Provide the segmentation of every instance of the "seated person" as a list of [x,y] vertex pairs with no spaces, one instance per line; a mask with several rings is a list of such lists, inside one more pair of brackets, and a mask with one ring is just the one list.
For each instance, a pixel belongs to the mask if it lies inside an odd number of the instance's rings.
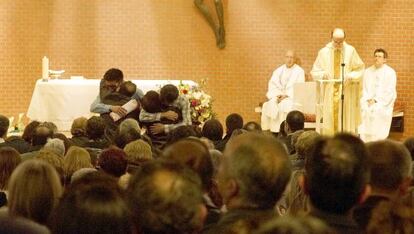
[[84,147],[103,149],[108,147],[111,144],[105,136],[105,128],[106,130],[105,122],[102,118],[97,116],[94,116],[87,120],[86,127],[86,134],[89,139],[89,141],[85,143]]
[[[90,107],[90,111],[94,113],[102,114],[107,113],[114,112],[123,117],[127,116],[127,111],[123,107],[119,105],[106,104],[108,95],[111,95],[119,89],[119,87],[123,81],[123,74],[121,70],[114,68],[110,68],[105,74],[100,84],[100,93]],[[143,96],[143,92],[138,88],[132,98],[139,100]]]
[[165,118],[161,118],[157,120],[146,122],[141,122],[142,125],[147,129],[146,133],[151,139],[153,144],[157,146],[163,145],[167,139],[167,134],[164,132],[154,133],[150,131],[151,127],[157,124],[176,124],[182,121],[183,119],[181,112],[177,107],[172,106],[164,107],[161,102],[160,95],[155,91],[148,91],[144,96],[141,101],[142,109],[148,113],[158,113],[168,111],[172,111],[176,113],[178,117],[176,121]]

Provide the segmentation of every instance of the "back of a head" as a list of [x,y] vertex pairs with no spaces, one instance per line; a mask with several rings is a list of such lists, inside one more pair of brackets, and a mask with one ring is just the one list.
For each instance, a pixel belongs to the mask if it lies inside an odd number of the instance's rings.
[[30,143],[32,142],[32,138],[34,134],[36,129],[40,124],[40,122],[36,121],[31,121],[24,129],[22,136],[22,137],[26,142]]
[[128,233],[133,233],[133,227],[130,212],[127,205],[118,189],[114,189],[111,184],[100,181],[90,181],[82,182],[83,178],[71,185],[67,190],[53,213],[50,226],[53,233],[69,234],[70,233],[93,233],[97,234]]
[[98,160],[98,166],[106,173],[115,177],[119,177],[125,174],[127,166],[126,154],[125,153],[122,149],[112,147],[104,150],[101,153]]
[[161,102],[160,96],[156,91],[150,90],[142,97],[141,102],[142,107],[146,112],[153,113],[161,112],[162,105]]
[[393,191],[397,190],[405,178],[411,177],[411,157],[408,151],[404,145],[400,143],[389,140],[382,140],[380,141],[372,142],[367,144],[367,147],[369,155],[369,159],[368,161],[370,169],[370,184],[373,189],[379,189],[389,191]]
[[21,161],[20,154],[18,151],[11,147],[4,147],[0,148],[0,190],[7,190],[7,184],[10,177],[15,168],[18,166]]
[[409,151],[413,162],[414,160],[414,137],[410,137],[406,139],[403,144],[404,144]]
[[105,132],[105,127],[106,129],[105,123],[103,118],[98,116],[93,116],[87,120],[86,129],[86,133],[89,138],[93,140],[99,139],[103,137]]
[[305,117],[303,113],[299,111],[290,111],[286,117],[286,124],[287,124],[290,131],[292,133],[299,130],[303,130],[304,128]]
[[248,131],[255,132],[261,132],[262,130],[261,125],[258,123],[254,121],[251,121],[247,123],[243,126],[243,130],[244,129]]
[[46,144],[48,139],[52,137],[53,133],[50,129],[44,126],[40,126],[40,124],[35,130],[33,135],[32,138],[32,144],[33,146],[44,145]]
[[141,129],[139,125],[138,121],[132,118],[128,118],[124,120],[123,120],[119,126],[119,132],[129,131],[127,130],[131,129],[134,129],[139,132],[141,132]]
[[196,137],[197,134],[196,133],[193,127],[191,126],[183,125],[185,126],[180,126],[172,130],[168,135],[167,145],[169,145],[173,143],[179,141],[177,140],[183,139],[189,137]]
[[202,226],[201,210],[203,202],[202,198],[201,185],[199,178],[193,171],[176,162],[169,162],[162,160],[157,161],[152,161],[143,165],[131,179],[128,188],[128,200],[133,212],[136,216],[134,220],[143,233],[193,233],[200,230]]
[[201,179],[204,191],[208,191],[210,189],[212,182],[213,171],[214,171],[210,153],[206,145],[199,140],[195,138],[187,138],[176,142],[170,145],[164,149],[163,153],[163,157],[167,160],[172,160],[183,164],[187,166],[193,170],[198,174]]
[[44,122],[42,123],[38,126],[43,126],[49,128],[53,135],[54,134],[58,132],[58,130],[57,125],[55,123],[51,122]]
[[364,190],[369,178],[367,164],[368,154],[364,144],[358,137],[348,134],[338,134],[332,138],[322,138],[317,140],[311,152],[305,161],[306,178],[305,183],[310,200],[314,206],[320,210],[331,213],[342,215],[349,211],[358,201]]
[[66,176],[70,178],[74,172],[80,169],[85,168],[92,168],[91,158],[89,152],[85,149],[81,147],[75,146],[71,146],[73,147],[70,147],[67,153],[64,158],[64,171]]
[[107,70],[104,75],[103,79],[107,81],[111,81],[122,82],[123,80],[123,73],[120,69],[114,68],[110,68],[112,69]]
[[61,157],[63,157],[65,154],[65,146],[63,140],[56,138],[51,138],[53,139],[48,139],[46,144],[44,145],[43,149],[45,149],[51,151],[55,153]]
[[274,218],[271,220],[261,225],[256,232],[252,232],[255,234],[271,234],[275,233],[282,234],[332,234],[336,233],[328,226],[322,221],[314,217],[308,215],[306,216],[286,216]]
[[83,117],[79,117],[74,120],[71,127],[71,132],[72,136],[84,136],[86,134],[86,130],[87,118]]
[[148,161],[153,159],[152,155],[151,146],[146,142],[142,140],[136,140],[127,144],[124,148],[124,152],[126,153],[126,157],[128,164],[129,165],[133,165],[138,166],[144,162]]
[[223,127],[221,123],[216,119],[210,119],[204,123],[202,130],[202,135],[207,138],[213,141],[218,141],[222,139],[223,135]]
[[298,137],[295,146],[296,151],[299,157],[302,158],[306,158],[306,157],[309,153],[311,149],[314,145],[316,141],[320,136],[320,134],[315,131],[306,131],[299,135]]
[[23,162],[15,169],[10,178],[8,189],[9,189],[8,204],[10,214],[27,218],[44,225],[48,219],[49,215],[56,203],[62,192],[62,187],[56,170],[49,164],[40,160],[28,160]]
[[160,99],[162,103],[166,104],[170,104],[176,100],[178,98],[179,94],[178,88],[174,85],[170,84],[166,84],[168,85],[163,86],[160,91]]
[[224,152],[221,166],[229,178],[233,178],[238,184],[240,195],[246,204],[252,205],[259,208],[271,209],[280,198],[290,178],[291,172],[291,167],[285,147],[273,137],[257,133],[250,132],[237,136],[229,142]]
[[129,81],[125,81],[123,82],[122,82],[119,89],[119,93],[128,97],[132,97],[136,92],[137,87],[136,86],[133,82]]
[[10,123],[9,119],[5,116],[4,115],[0,115],[0,137],[4,137],[7,133],[9,128]]
[[134,128],[123,128],[123,131],[118,131],[114,140],[116,146],[122,149],[129,143],[134,141],[137,140],[141,139],[142,135],[141,137],[140,131]]
[[242,116],[236,113],[232,113],[226,117],[226,122],[227,134],[231,134],[235,129],[239,129],[243,128],[243,120]]

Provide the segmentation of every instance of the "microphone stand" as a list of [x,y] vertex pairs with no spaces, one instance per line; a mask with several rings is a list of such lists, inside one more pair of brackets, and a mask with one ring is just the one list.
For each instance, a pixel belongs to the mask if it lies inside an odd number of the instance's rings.
[[[344,114],[344,70],[345,66],[344,59],[342,59],[341,68],[342,68],[341,79],[341,132],[343,132],[343,128]],[[343,56],[344,58],[344,49],[342,54]]]

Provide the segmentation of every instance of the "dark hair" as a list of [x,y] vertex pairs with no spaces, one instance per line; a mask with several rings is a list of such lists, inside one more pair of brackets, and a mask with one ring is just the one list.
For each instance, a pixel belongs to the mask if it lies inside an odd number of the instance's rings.
[[149,91],[142,97],[141,102],[142,108],[146,111],[150,113],[154,113],[161,112],[162,105],[161,103],[160,96],[156,91],[150,90],[152,91]]
[[20,154],[18,151],[11,147],[1,147],[0,150],[0,190],[7,190],[7,183],[13,171],[21,161]]
[[181,139],[183,139],[191,136],[196,137],[196,133],[193,127],[191,126],[183,125],[185,126],[180,126],[172,130],[168,135],[168,139],[166,145],[169,145]]
[[178,141],[172,144],[165,148],[162,155],[168,160],[173,160],[177,162],[181,163],[187,166],[193,170],[198,174],[201,179],[202,184],[205,191],[209,190],[212,184],[213,166],[211,158],[210,153],[206,145],[199,140],[195,138],[187,138]]
[[379,48],[375,50],[374,53],[374,57],[376,53],[383,53],[385,59],[386,58],[388,57],[388,54],[385,49]]
[[33,135],[34,135],[35,130],[40,124],[40,122],[38,121],[32,121],[25,127],[23,132],[22,137],[25,141],[31,144]]
[[170,84],[166,84],[168,85],[163,86],[160,91],[160,99],[162,103],[170,104],[175,101],[178,97],[179,93],[178,88],[174,85]]
[[[65,234],[74,233],[101,233],[105,234],[120,233],[133,233],[133,226],[130,212],[126,203],[123,199],[121,192],[113,186],[103,182],[102,179],[96,180],[96,175],[94,180],[87,179],[89,183],[82,182],[83,178],[80,179],[71,186],[69,188],[63,196],[60,202],[52,214],[50,227],[53,233]],[[89,175],[84,176],[89,178]]]
[[287,136],[286,129],[285,131],[286,120],[284,120],[280,123],[278,137],[280,138],[285,137]]
[[394,191],[398,189],[404,179],[410,176],[411,166],[411,157],[408,151],[405,146],[400,143],[394,142],[390,140],[380,140],[382,141],[371,142],[367,144],[367,147],[369,155],[370,179],[370,184],[373,188],[377,188]]
[[298,233],[296,234],[302,233],[306,233],[313,234],[311,233],[326,234],[330,234],[337,233],[321,220],[317,218],[307,215],[305,216],[301,215],[299,216],[286,216],[274,218],[264,223],[260,226],[255,234],[267,234],[276,233],[283,234]]
[[414,161],[414,137],[410,137],[406,139],[403,143],[409,151],[411,156],[412,161]]
[[262,130],[261,125],[258,123],[254,121],[249,121],[251,122],[247,122],[243,127],[243,129],[248,130],[246,131],[261,132]]
[[132,213],[136,216],[135,221],[140,232],[149,234],[158,233],[193,233],[200,230],[202,226],[202,221],[200,217],[200,210],[203,203],[200,179],[194,172],[180,164],[175,162],[168,162],[164,160],[156,160],[144,164],[130,180],[127,194]]
[[137,87],[133,82],[129,81],[126,81],[122,82],[119,88],[119,93],[128,97],[132,97],[136,92]]
[[106,125],[105,127],[105,122],[103,118],[98,116],[93,116],[87,120],[86,129],[86,134],[90,139],[94,140],[102,138],[104,136]]
[[289,112],[286,118],[286,123],[288,126],[288,127],[292,133],[296,131],[304,129],[304,127],[305,117],[303,113],[299,111],[292,111],[290,112]]
[[108,174],[117,177],[119,177],[126,173],[127,164],[126,153],[121,149],[113,147],[112,147],[102,151],[98,159],[98,165],[102,170]]
[[203,136],[213,141],[218,141],[222,139],[223,135],[223,127],[221,123],[216,119],[210,119],[205,122],[202,129],[202,136]]
[[349,211],[353,206],[357,204],[359,198],[362,193],[369,178],[367,163],[368,154],[364,143],[357,137],[350,134],[343,133],[331,138],[323,138],[317,139],[311,153],[305,160],[306,179],[305,181],[310,200],[315,207],[323,211],[336,214],[343,214]]
[[8,118],[3,115],[0,115],[0,137],[3,137],[8,131],[10,124],[10,122]]
[[284,146],[272,136],[268,136],[257,133],[248,132],[237,136],[228,142],[224,155],[222,163],[224,169],[222,173],[226,173],[228,178],[233,178],[238,184],[240,195],[246,205],[252,205],[255,207],[268,209],[273,208],[276,203],[281,197],[290,178],[291,174],[291,166]]
[[47,143],[47,139],[52,137],[53,133],[50,129],[44,126],[39,125],[35,130],[33,135],[32,138],[32,146],[44,145]]
[[124,77],[123,74],[123,73],[120,69],[114,68],[110,68],[112,69],[107,70],[104,75],[103,79],[107,81],[113,81],[122,82]]
[[38,126],[43,126],[49,128],[52,133],[53,134],[58,132],[58,129],[56,124],[52,122],[44,122],[42,123]]
[[235,129],[239,129],[243,128],[243,120],[242,116],[236,113],[232,113],[226,117],[226,121],[227,134],[231,134]]

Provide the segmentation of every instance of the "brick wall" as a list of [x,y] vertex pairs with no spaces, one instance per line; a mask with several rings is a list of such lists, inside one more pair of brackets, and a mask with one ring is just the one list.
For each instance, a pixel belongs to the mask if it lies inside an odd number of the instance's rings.
[[[389,51],[389,63],[398,72],[398,100],[406,104],[405,132],[397,138],[414,135],[414,95],[410,95],[414,85],[413,77],[414,31],[414,7],[410,0],[368,1],[323,1],[223,0],[224,5],[227,43],[225,50],[216,49],[212,31],[194,5],[192,0],[70,0],[1,0],[0,5],[0,87],[4,98],[0,99],[0,114],[13,115],[27,110],[35,80],[41,76],[41,57],[46,54],[51,60],[51,69],[66,69],[65,77],[72,75],[82,75],[89,78],[99,78],[109,67],[120,67],[127,77],[145,79],[191,79],[198,81],[203,78],[208,78],[207,90],[215,99],[215,110],[222,121],[230,112],[239,112],[248,120],[260,120],[253,108],[264,98],[271,72],[283,62],[285,49],[292,48],[297,50],[305,70],[308,73],[319,49],[328,42],[330,29],[343,26],[347,33],[347,41],[355,46],[366,65],[372,65],[372,51],[379,46]],[[212,0],[206,0],[214,14]]]

